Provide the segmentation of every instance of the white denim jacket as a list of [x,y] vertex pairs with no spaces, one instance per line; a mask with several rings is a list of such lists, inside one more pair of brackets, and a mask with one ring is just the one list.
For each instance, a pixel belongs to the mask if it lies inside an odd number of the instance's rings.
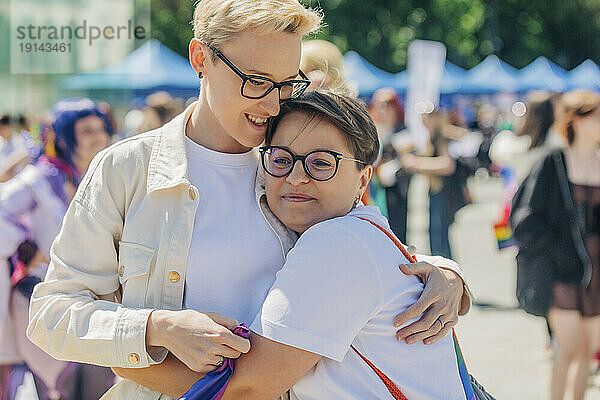
[[[159,129],[121,141],[98,154],[92,162],[66,214],[61,231],[52,245],[50,265],[45,280],[36,286],[31,300],[28,338],[55,358],[112,367],[141,368],[162,362],[168,351],[161,348],[146,348],[145,333],[148,316],[153,309],[182,310],[187,258],[196,210],[199,205],[198,190],[188,182],[185,140],[185,124],[195,105],[193,103],[187,110]],[[282,252],[286,255],[298,236],[279,222],[267,207],[261,175],[257,174],[256,198],[266,219],[280,239]],[[102,399],[169,399],[158,393],[125,379],[112,388]],[[460,267],[449,259],[443,265],[463,276]]]

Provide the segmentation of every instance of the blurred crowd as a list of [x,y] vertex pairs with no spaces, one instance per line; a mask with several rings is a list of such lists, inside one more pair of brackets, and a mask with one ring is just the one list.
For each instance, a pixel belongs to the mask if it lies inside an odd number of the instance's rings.
[[[452,246],[448,233],[457,212],[471,202],[467,184],[471,178],[499,177],[504,182],[503,205],[495,229],[499,248],[521,243],[520,257],[525,257],[529,236],[542,237],[545,227],[566,222],[544,214],[515,218],[512,199],[525,179],[531,186],[523,201],[531,212],[533,193],[561,192],[537,170],[537,187],[530,176],[556,148],[564,151],[572,197],[574,218],[581,227],[583,241],[573,258],[584,258],[580,251],[587,252],[592,287],[582,291],[580,274],[563,274],[553,301],[541,315],[548,316],[549,332],[562,343],[556,353],[552,379],[554,398],[562,399],[568,367],[578,362],[575,390],[581,392],[581,382],[587,379],[589,361],[600,345],[600,285],[598,272],[600,256],[600,194],[598,152],[600,141],[600,102],[598,94],[578,91],[566,93],[533,92],[506,105],[495,103],[493,98],[474,99],[458,104],[448,101],[420,115],[428,138],[424,151],[417,151],[413,134],[405,125],[404,99],[391,88],[382,88],[365,99],[382,144],[373,179],[363,202],[377,205],[388,218],[392,229],[401,241],[407,242],[408,191],[414,174],[426,175],[429,185],[429,240],[431,253],[452,258]],[[111,105],[84,98],[59,100],[50,110],[24,115],[0,115],[0,372],[0,400],[15,399],[27,370],[33,374],[39,399],[96,399],[111,386],[115,378],[110,369],[53,360],[26,339],[28,301],[35,284],[43,279],[52,241],[58,232],[66,209],[94,156],[114,141],[160,127],[185,109],[194,99],[173,98],[165,91],[149,95],[117,118]],[[344,81],[342,55],[333,44],[319,40],[305,42],[301,68],[311,80],[313,88],[328,87],[354,93],[352,86]],[[523,220],[532,222],[534,227],[522,225]]]
[[70,399],[97,399],[112,386],[116,378],[109,368],[55,360],[31,343],[26,336],[29,302],[34,286],[44,278],[50,254],[51,243],[58,233],[66,210],[94,156],[115,140],[160,127],[184,109],[185,101],[171,97],[168,93],[158,92],[148,96],[141,107],[135,107],[124,116],[123,123],[117,123],[110,105],[104,102],[96,102],[86,98],[63,99],[54,104],[50,110],[29,116],[1,115],[0,120],[0,363],[0,400],[17,399],[27,371],[31,372],[34,380],[39,400]]

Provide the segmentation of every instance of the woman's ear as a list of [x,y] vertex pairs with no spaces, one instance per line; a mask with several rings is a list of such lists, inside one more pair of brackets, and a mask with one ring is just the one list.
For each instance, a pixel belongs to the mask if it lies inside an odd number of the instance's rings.
[[361,172],[359,190],[359,192],[361,199],[368,187],[368,185],[372,176],[373,171],[373,167],[370,165],[366,165]]
[[189,44],[189,60],[192,67],[196,73],[200,76],[200,74],[204,73],[206,57],[208,47],[198,39],[192,38]]

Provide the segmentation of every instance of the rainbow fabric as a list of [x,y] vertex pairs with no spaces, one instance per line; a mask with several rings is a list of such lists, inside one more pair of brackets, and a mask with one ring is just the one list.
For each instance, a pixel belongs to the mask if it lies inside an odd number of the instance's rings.
[[517,245],[513,237],[509,221],[512,199],[518,187],[514,172],[508,168],[502,168],[501,173],[503,180],[503,202],[504,202],[498,222],[494,224],[494,231],[498,247],[499,250]]
[[494,231],[498,246],[499,250],[512,246],[516,244],[513,238],[512,231],[510,225],[509,220],[511,209],[511,201],[506,201],[503,208],[501,217],[499,222],[494,225]]
[[454,350],[456,353],[456,361],[458,364],[458,371],[460,375],[460,380],[462,383],[463,389],[465,392],[465,399],[470,400],[476,400],[475,396],[475,392],[473,392],[473,385],[471,382],[471,378],[469,375],[469,371],[467,371],[467,365],[458,344],[458,340],[455,333],[453,328],[452,330],[452,335],[454,338]]

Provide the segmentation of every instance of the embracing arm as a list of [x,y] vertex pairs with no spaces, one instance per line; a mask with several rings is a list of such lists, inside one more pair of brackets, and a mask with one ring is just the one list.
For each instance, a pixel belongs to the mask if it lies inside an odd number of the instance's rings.
[[224,395],[222,400],[234,400],[239,399],[256,400],[273,399],[285,392],[306,374],[320,359],[320,355],[282,344],[268,339],[256,334],[251,334],[252,348],[248,354],[243,356],[236,362],[235,371]]
[[[471,300],[475,297],[472,292],[468,281],[460,265],[452,259],[448,259],[440,256],[435,256],[416,254],[417,263],[414,264],[417,271],[421,270],[419,275],[427,286],[428,281],[432,278],[434,278],[430,272],[425,266],[430,265],[438,268],[446,285],[441,289],[442,293],[448,289],[460,294],[460,300],[458,304],[458,315],[462,316],[467,314],[471,305]],[[418,268],[418,265],[424,268]],[[412,272],[415,273],[413,268]]]
[[113,372],[119,376],[133,381],[143,386],[173,398],[179,398],[197,381],[202,378],[204,374],[192,370],[170,353],[162,363],[143,368],[126,368],[112,367]]
[[[282,394],[292,386],[314,366],[321,359],[319,355],[273,341],[251,332],[251,339],[252,347],[249,353],[242,356],[236,362],[234,372],[222,400],[243,399],[247,400],[258,399],[273,399]],[[146,387],[174,398],[180,398],[197,380],[201,379],[204,375],[191,370],[174,356],[169,355],[163,363],[142,369],[113,368],[114,372],[120,376],[134,381]]]
[[[394,326],[399,327],[410,320],[421,316],[418,320],[398,330],[397,335],[397,340],[405,340],[409,345],[421,341],[428,345],[436,342],[447,334],[457,324],[459,315],[464,315],[469,311],[473,295],[464,277],[462,270],[458,264],[452,260],[437,256],[431,256],[416,254],[417,263],[400,265],[400,270],[406,274],[419,276],[425,286],[423,292],[417,301],[401,313],[397,315],[394,321]],[[409,253],[414,254],[414,247],[410,246]]]

